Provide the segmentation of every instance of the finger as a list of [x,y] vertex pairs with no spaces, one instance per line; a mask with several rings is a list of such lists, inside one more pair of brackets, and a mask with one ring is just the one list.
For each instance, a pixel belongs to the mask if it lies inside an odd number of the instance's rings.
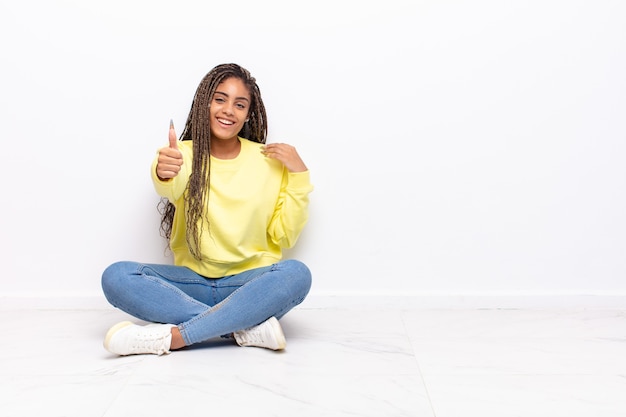
[[264,156],[269,157],[276,157],[277,153],[276,149],[275,148],[267,147],[262,147],[261,150],[261,152]]
[[181,166],[177,164],[164,164],[159,166],[159,171],[164,172],[169,172],[175,175],[181,170]]
[[170,179],[175,177],[178,175],[178,171],[168,170],[163,170],[163,169],[157,171],[157,176],[162,179]]
[[171,118],[170,122],[169,133],[169,144],[170,148],[177,149],[178,149],[176,133],[174,127],[173,121]]
[[183,164],[183,159],[182,159],[180,151],[172,149],[168,147],[165,147],[159,150],[158,163],[163,164],[179,165],[179,166]]

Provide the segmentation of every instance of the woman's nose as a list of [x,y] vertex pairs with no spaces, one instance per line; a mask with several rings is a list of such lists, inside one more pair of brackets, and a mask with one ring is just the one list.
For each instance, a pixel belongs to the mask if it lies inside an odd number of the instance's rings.
[[231,104],[227,103],[222,107],[222,111],[226,114],[231,115],[233,114],[233,107]]

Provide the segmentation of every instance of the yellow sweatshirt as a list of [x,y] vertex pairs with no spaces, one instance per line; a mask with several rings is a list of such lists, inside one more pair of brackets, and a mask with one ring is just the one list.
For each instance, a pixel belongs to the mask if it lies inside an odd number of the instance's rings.
[[261,152],[261,144],[240,137],[241,152],[235,159],[223,160],[211,157],[210,184],[208,202],[205,207],[208,220],[201,237],[202,262],[195,259],[188,250],[186,239],[186,223],[185,194],[192,167],[192,141],[179,141],[178,146],[183,155],[182,169],[176,177],[167,181],[161,181],[156,174],[157,155],[153,162],[151,172],[154,185],[158,194],[173,203],[176,207],[170,244],[174,257],[174,264],[187,267],[205,277],[216,278],[239,273],[251,269],[270,265],[282,259],[282,248],[293,247],[308,219],[308,195],[313,189],[308,171],[292,174],[279,161],[265,157]]

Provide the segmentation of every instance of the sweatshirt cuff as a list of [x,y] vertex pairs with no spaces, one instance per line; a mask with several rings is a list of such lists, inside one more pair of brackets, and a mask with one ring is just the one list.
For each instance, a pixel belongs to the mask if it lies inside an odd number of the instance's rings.
[[310,192],[313,188],[313,187],[310,181],[310,174],[308,170],[301,172],[288,172],[288,187],[294,189],[306,189]]

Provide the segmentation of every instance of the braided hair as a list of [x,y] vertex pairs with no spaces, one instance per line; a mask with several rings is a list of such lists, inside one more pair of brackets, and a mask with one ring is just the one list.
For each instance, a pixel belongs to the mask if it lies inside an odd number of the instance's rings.
[[[210,155],[211,145],[210,118],[210,105],[218,85],[227,79],[234,78],[241,80],[248,89],[251,99],[248,115],[248,120],[237,135],[258,143],[265,143],[268,131],[266,112],[256,80],[247,70],[236,64],[231,63],[218,65],[206,74],[200,83],[196,91],[186,123],[180,139],[193,141],[193,153],[192,170],[185,195],[186,225],[186,241],[192,255],[198,260],[202,260],[200,244],[203,227],[208,220],[204,217],[205,207],[208,202],[208,194],[210,183]],[[160,227],[161,235],[169,241],[171,237],[175,206],[166,198],[162,198],[159,203],[158,209],[162,217]]]

